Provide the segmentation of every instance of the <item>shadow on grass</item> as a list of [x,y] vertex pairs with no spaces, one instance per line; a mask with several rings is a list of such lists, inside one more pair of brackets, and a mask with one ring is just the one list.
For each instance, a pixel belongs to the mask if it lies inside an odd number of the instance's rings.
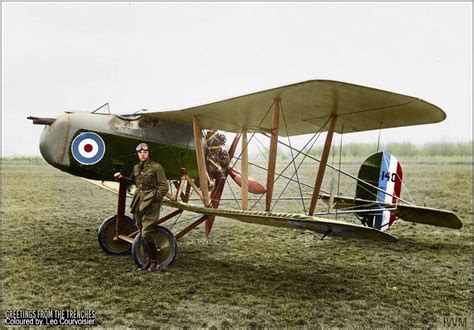
[[432,251],[430,252],[441,250],[448,254],[455,254],[460,252],[460,250],[467,251],[473,248],[467,244],[461,247],[459,242],[454,240],[450,241],[433,241],[430,237],[429,240],[418,238],[414,238],[404,237],[398,241],[395,245],[387,245],[386,249],[397,252],[409,252]]

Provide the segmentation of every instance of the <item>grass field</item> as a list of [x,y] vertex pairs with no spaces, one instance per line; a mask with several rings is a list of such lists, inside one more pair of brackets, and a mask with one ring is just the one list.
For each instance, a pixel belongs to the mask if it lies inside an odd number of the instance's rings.
[[[98,325],[105,327],[147,327],[152,326],[175,327],[284,327],[288,326],[327,327],[372,327],[408,328],[443,327],[446,317],[468,319],[468,328],[472,326],[472,164],[440,165],[409,164],[405,166],[405,177],[412,197],[421,204],[455,211],[465,224],[462,230],[445,229],[399,221],[389,231],[400,240],[394,244],[329,238],[322,241],[305,232],[246,224],[227,219],[217,219],[210,241],[205,240],[202,228],[196,229],[179,241],[177,263],[166,272],[142,274],[136,271],[130,257],[111,257],[102,252],[97,242],[97,228],[104,219],[115,213],[116,197],[78,178],[62,172],[40,162],[36,164],[4,162],[2,166],[2,312],[13,309],[92,309],[96,311]],[[307,170],[307,177],[314,177],[314,173]]]

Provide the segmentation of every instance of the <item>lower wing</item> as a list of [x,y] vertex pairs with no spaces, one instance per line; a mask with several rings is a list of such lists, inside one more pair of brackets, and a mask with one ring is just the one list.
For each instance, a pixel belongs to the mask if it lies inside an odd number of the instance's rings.
[[201,214],[218,216],[238,220],[244,222],[279,227],[313,231],[328,236],[332,236],[348,238],[368,239],[373,240],[395,242],[398,240],[393,236],[373,228],[348,223],[340,221],[321,218],[299,214],[257,211],[247,211],[232,209],[224,209],[220,208],[216,209],[203,207],[175,201],[168,200],[164,200],[163,204],[169,206]]
[[[327,219],[300,214],[257,211],[245,211],[233,209],[211,208],[204,207],[181,202],[164,199],[162,203],[167,206],[206,215],[210,215],[233,219],[248,223],[252,223],[277,227],[305,230],[309,230],[327,236],[331,236],[347,238],[367,239],[377,241],[396,242],[397,240],[394,236],[373,228],[340,221]],[[118,194],[118,184],[113,182],[106,182],[94,180],[83,179],[93,184],[116,194]]]

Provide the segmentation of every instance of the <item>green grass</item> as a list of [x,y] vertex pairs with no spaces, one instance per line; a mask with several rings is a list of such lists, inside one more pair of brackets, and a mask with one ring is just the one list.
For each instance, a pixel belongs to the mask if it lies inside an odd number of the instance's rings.
[[23,165],[36,165],[47,164],[45,160],[40,156],[17,156],[13,157],[4,157],[0,158],[0,163],[2,164]]
[[[9,162],[2,162],[2,311],[16,309],[95,309],[99,326],[108,327],[287,327],[318,327],[413,328],[442,327],[441,319],[447,315],[472,318],[472,173],[470,165],[427,165],[413,164],[405,166],[405,178],[411,196],[419,203],[456,211],[465,225],[460,231],[398,221],[389,232],[401,240],[395,244],[329,238],[322,241],[304,232],[248,224],[218,218],[209,242],[200,227],[179,241],[177,263],[166,272],[146,274],[136,271],[130,257],[111,257],[102,252],[97,242],[97,228],[104,219],[115,213],[116,197],[82,180],[43,164],[37,165]],[[301,175],[314,181],[314,168],[307,166]],[[353,173],[358,168],[354,166],[347,169]]]

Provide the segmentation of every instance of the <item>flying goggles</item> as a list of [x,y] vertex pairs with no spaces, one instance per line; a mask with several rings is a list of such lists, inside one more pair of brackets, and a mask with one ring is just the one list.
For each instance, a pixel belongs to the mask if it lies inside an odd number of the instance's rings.
[[149,149],[148,145],[145,143],[140,143],[136,148],[136,152],[138,152],[142,150],[148,151]]

